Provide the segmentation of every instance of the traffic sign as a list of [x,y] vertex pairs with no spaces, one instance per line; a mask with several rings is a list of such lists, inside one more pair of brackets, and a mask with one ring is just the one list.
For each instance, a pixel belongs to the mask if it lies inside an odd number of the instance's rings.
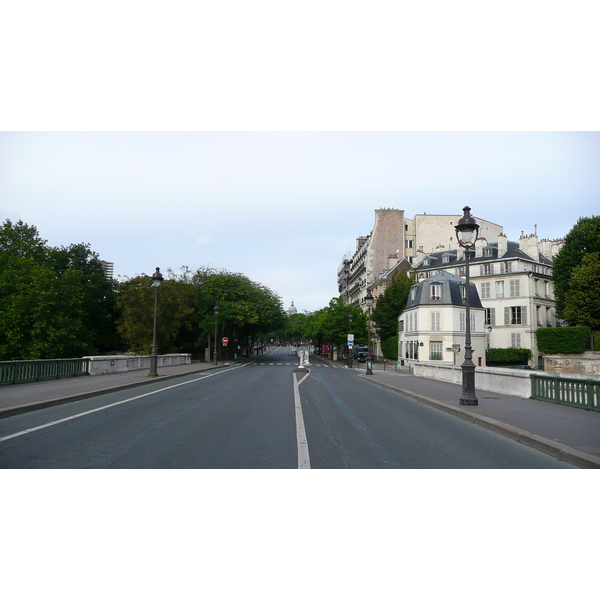
[[347,344],[349,348],[352,348],[354,343],[352,340],[348,340]]
[[227,345],[229,340],[227,337],[223,337],[222,340],[223,345]]

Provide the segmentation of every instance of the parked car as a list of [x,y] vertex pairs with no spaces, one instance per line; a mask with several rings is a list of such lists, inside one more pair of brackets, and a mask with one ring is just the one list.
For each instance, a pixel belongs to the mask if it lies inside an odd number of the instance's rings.
[[368,354],[368,351],[366,346],[356,346],[353,350],[353,358],[359,362],[366,362]]
[[514,366],[514,369],[529,370],[533,370],[531,369],[533,368],[528,365],[518,365]]

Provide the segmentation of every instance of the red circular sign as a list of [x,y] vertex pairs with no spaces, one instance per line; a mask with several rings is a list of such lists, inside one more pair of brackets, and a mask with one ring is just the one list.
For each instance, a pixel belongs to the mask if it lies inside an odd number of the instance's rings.
[[227,337],[223,337],[222,339],[222,343],[225,344],[227,344],[229,340]]

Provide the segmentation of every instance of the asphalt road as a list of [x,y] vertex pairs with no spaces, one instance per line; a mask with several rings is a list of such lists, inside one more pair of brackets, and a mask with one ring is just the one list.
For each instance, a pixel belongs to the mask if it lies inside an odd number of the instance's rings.
[[310,374],[294,373],[299,361],[290,348],[279,348],[250,363],[214,371],[192,374],[126,391],[116,392],[15,416],[0,420],[0,468],[103,468],[276,469],[319,468],[324,469],[449,468],[573,468],[567,464],[535,450],[358,378],[355,371],[334,367],[316,357],[311,357]]

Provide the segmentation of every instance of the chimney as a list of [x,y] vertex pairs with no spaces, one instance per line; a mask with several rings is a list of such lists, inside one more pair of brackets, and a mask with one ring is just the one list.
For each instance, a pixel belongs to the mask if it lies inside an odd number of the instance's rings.
[[519,246],[520,250],[539,263],[540,258],[538,240],[538,238],[536,234],[526,236],[522,235],[519,242]]
[[498,258],[502,257],[507,253],[508,249],[508,241],[506,235],[502,234],[501,232],[498,236]]

